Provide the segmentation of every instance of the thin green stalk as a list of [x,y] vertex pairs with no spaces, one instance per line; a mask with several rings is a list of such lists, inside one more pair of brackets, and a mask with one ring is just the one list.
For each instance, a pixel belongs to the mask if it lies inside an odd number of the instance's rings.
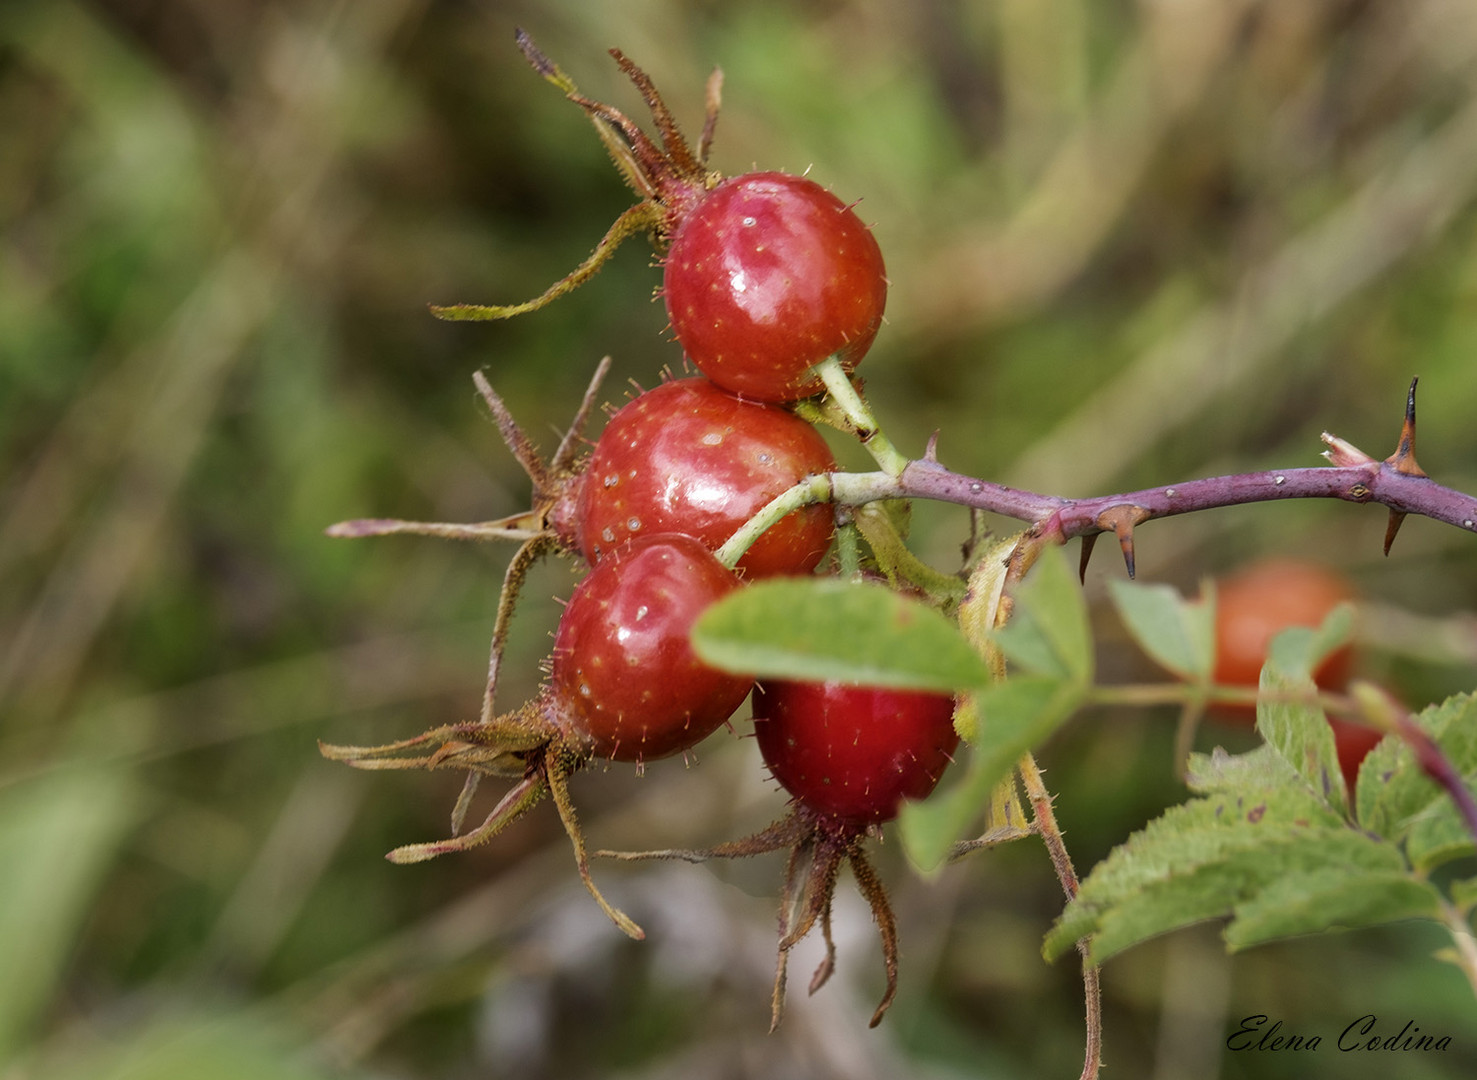
[[894,477],[899,476],[911,461],[896,449],[880,428],[868,405],[858,392],[837,358],[832,355],[812,369],[822,380],[832,400],[840,409],[854,428],[858,439],[886,473]]

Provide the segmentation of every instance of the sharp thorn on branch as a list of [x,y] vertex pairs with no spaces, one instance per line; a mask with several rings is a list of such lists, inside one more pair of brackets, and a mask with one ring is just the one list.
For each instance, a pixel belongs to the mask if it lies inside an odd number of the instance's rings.
[[[1428,476],[1417,462],[1415,452],[1416,430],[1416,414],[1415,399],[1418,377],[1414,377],[1411,382],[1408,393],[1405,414],[1399,441],[1396,450],[1385,462],[1404,475],[1419,477]],[[1394,523],[1387,538],[1387,549],[1394,532],[1398,527],[1398,523]]]
[[1079,578],[1081,583],[1085,584],[1086,575],[1091,556],[1094,549],[1100,533],[1085,533],[1081,539],[1081,550],[1079,568]]
[[1396,510],[1390,510],[1383,548],[1384,555],[1388,556],[1395,538],[1407,514]]
[[1150,518],[1150,511],[1143,507],[1129,503],[1122,503],[1108,508],[1098,515],[1096,523],[1099,529],[1113,532],[1118,539],[1129,578],[1133,579],[1136,574],[1136,564],[1133,540],[1133,531],[1135,526]]

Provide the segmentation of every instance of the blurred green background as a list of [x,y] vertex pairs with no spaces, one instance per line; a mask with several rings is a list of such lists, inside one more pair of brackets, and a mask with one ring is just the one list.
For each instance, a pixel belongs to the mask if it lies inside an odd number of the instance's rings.
[[[390,846],[444,835],[458,777],[358,772],[320,760],[315,740],[374,743],[476,715],[504,551],[412,538],[331,542],[322,528],[355,515],[479,521],[522,509],[528,491],[470,387],[481,367],[529,429],[551,447],[600,355],[614,355],[611,400],[681,357],[665,336],[648,249],[634,242],[591,284],[545,311],[496,326],[437,323],[426,303],[519,301],[568,272],[630,200],[581,114],[525,66],[511,39],[520,24],[593,96],[637,110],[604,49],[618,45],[651,73],[692,131],[712,64],[728,75],[714,164],[809,171],[873,222],[892,277],[889,320],[862,372],[894,441],[915,454],[936,428],[943,462],[966,472],[1065,495],[1098,494],[1243,469],[1318,464],[1324,428],[1381,457],[1393,447],[1409,378],[1421,376],[1421,464],[1443,483],[1477,490],[1477,12],[1467,0],[965,0],[357,2],[4,0],[0,34],[0,1078],[577,1077],[1070,1077],[1081,1065],[1082,987],[1072,964],[1044,965],[1038,943],[1062,901],[1043,851],[1027,841],[917,881],[888,845],[879,854],[902,931],[902,993],[881,1029],[863,1030],[883,981],[874,927],[845,879],[838,902],[839,975],[814,999],[803,994],[815,951],[800,950],[785,1024],[766,1037],[779,857],[730,866],[596,866],[606,892],[649,930],[641,946],[622,939],[584,894],[548,806],[478,853],[402,869],[381,860]],[[1104,971],[1107,1075],[1176,1078],[1465,1076],[1477,1069],[1477,1006],[1433,927],[1407,926],[1224,954],[1212,926],[1139,947]],[[1138,534],[1139,577],[1183,586],[1272,551],[1320,558],[1346,572],[1364,594],[1364,668],[1415,706],[1477,684],[1477,540],[1413,518],[1386,560],[1379,508],[1289,504],[1241,508],[1151,525]],[[574,791],[595,846],[707,845],[765,824],[784,806],[747,739],[719,736],[701,758],[578,777]],[[1117,712],[1082,717],[1042,755],[1073,854],[1082,870],[1182,792],[1171,773],[1172,714]],[[536,572],[513,635],[500,701],[509,708],[532,693],[570,567],[554,562]],[[1407,1021],[1455,1040],[1448,1054],[1339,1054],[1328,1040],[1370,1012],[1391,1035]],[[1315,1054],[1225,1051],[1226,1032],[1256,1012],[1326,1041]],[[919,507],[916,547],[939,566],[956,565],[967,517],[952,507]],[[1104,612],[1101,665],[1110,678],[1153,678]],[[1104,548],[1086,583],[1095,603],[1121,568]],[[1202,744],[1246,745],[1243,732],[1204,731]]]

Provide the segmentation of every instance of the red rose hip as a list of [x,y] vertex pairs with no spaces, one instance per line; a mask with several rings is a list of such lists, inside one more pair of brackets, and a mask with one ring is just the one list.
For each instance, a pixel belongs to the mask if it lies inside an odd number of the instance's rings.
[[781,785],[803,805],[822,814],[856,823],[884,822],[895,817],[904,799],[923,799],[933,790],[959,741],[953,725],[954,700],[950,695],[840,684],[767,680],[756,685],[753,703],[755,729],[763,759]]
[[689,749],[724,723],[748,695],[753,679],[719,671],[704,664],[693,653],[688,638],[692,624],[710,604],[740,587],[739,579],[697,540],[676,533],[637,538],[602,560],[576,588],[560,620],[553,649],[549,693],[550,718],[573,744],[587,747],[590,753],[622,761],[646,761]]
[[869,229],[848,206],[824,188],[805,178],[774,172],[758,172],[723,181],[680,219],[664,263],[663,294],[672,327],[689,360],[721,387],[742,396],[766,401],[790,401],[820,392],[821,381],[808,373],[811,366],[835,353],[849,372],[868,350],[882,321],[887,285],[881,252]]
[[[687,533],[715,551],[758,510],[806,476],[833,471],[837,465],[825,441],[813,426],[780,407],[739,400],[701,377],[668,382],[637,397],[612,416],[591,457],[580,488],[577,514],[579,547],[592,565],[635,536],[664,532]],[[766,530],[738,562],[737,568],[751,579],[813,571],[829,546],[835,520],[830,506],[818,505],[799,509]]]

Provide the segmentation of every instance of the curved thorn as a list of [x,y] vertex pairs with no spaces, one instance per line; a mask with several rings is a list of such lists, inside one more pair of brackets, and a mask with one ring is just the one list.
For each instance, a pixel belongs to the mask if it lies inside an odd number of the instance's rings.
[[1383,546],[1384,555],[1388,557],[1395,538],[1407,514],[1399,511],[1390,510]]
[[[1415,397],[1418,377],[1412,379],[1408,393],[1405,413],[1400,437],[1395,451],[1385,462],[1403,475],[1422,477],[1428,476],[1418,464],[1415,457],[1416,417]],[[1388,541],[1393,539],[1393,534],[1387,534],[1387,542],[1386,549],[1388,553]]]
[[1150,512],[1146,509],[1135,504],[1124,503],[1110,507],[1099,514],[1095,522],[1099,529],[1114,532],[1119,541],[1129,578],[1134,579],[1136,570],[1133,540],[1133,528],[1149,518]]
[[1081,547],[1079,569],[1079,581],[1085,585],[1085,578],[1093,550],[1101,533],[1084,533],[1081,539]]

